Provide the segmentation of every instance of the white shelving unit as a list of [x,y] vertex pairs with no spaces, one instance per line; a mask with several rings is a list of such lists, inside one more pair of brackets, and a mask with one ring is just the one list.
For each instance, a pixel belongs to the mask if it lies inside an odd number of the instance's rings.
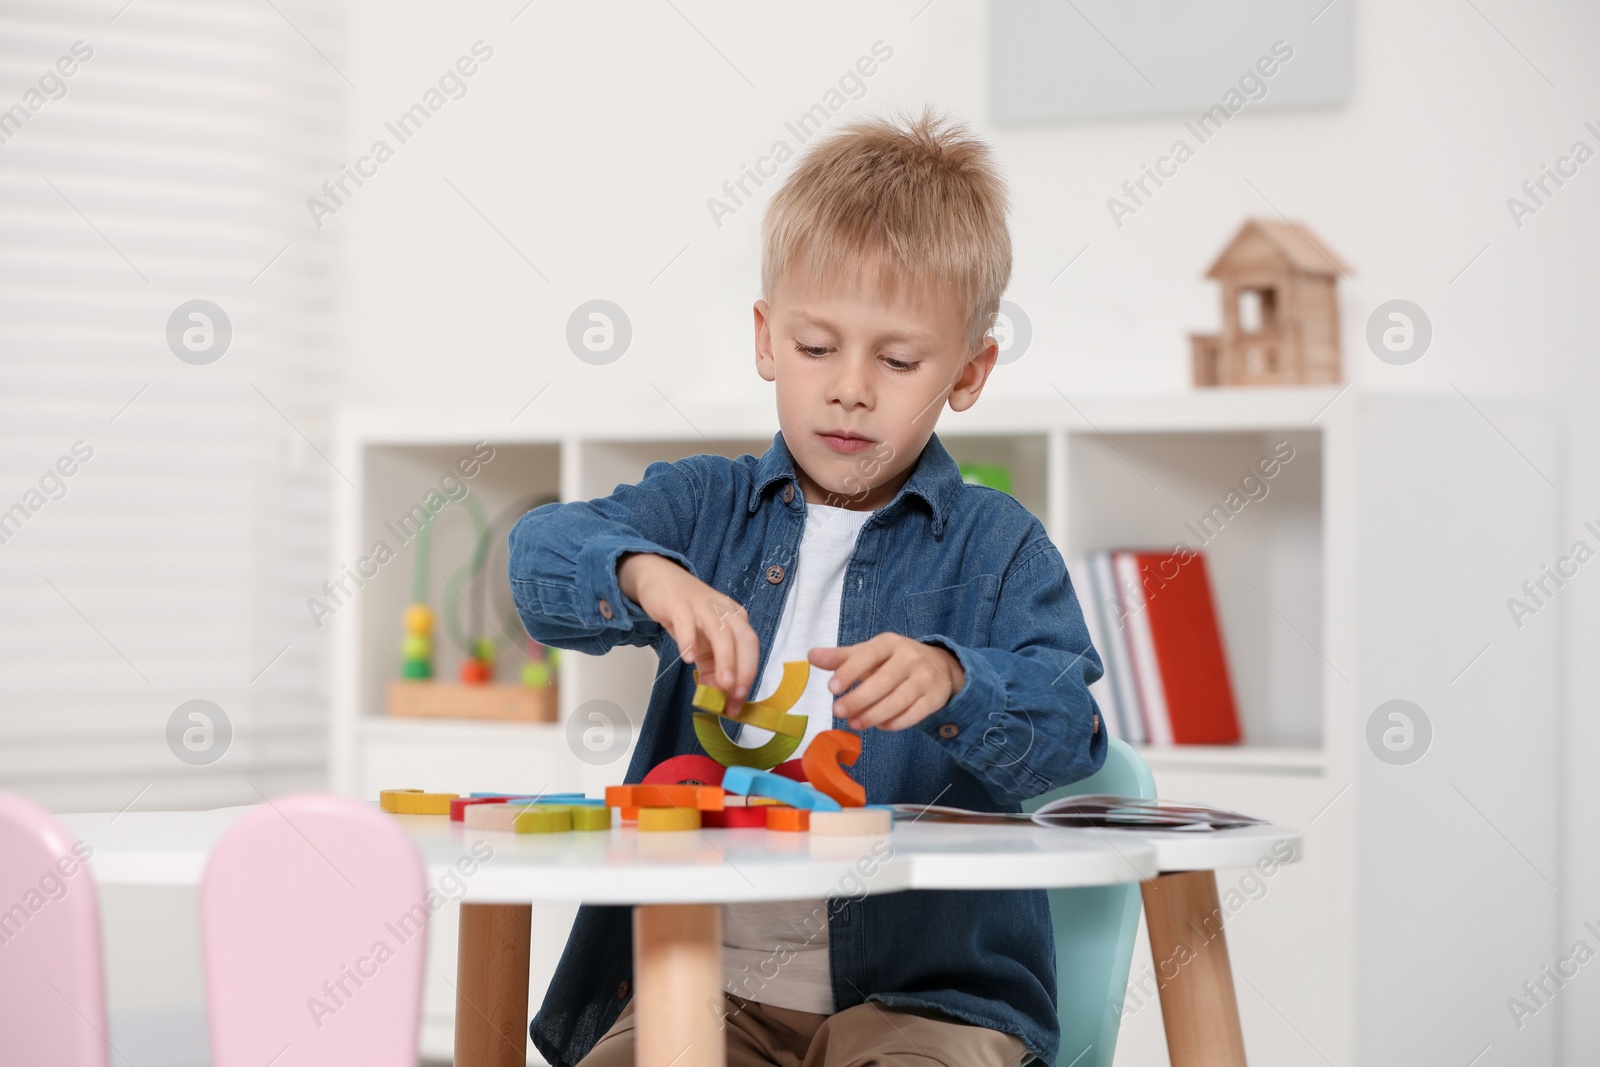
[[[1227,922],[1251,1059],[1281,1065],[1372,1062],[1439,1050],[1423,1037],[1465,1031],[1508,994],[1491,976],[1536,972],[1529,945],[1554,947],[1554,896],[1506,896],[1469,876],[1495,842],[1430,833],[1452,783],[1524,829],[1517,841],[1534,855],[1554,856],[1555,794],[1542,760],[1554,743],[1555,670],[1547,646],[1505,639],[1485,611],[1553,555],[1557,499],[1526,465],[1528,450],[1555,455],[1553,435],[1533,411],[1496,408],[1494,426],[1456,394],[1383,394],[1345,387],[982,401],[966,414],[946,413],[937,432],[956,459],[1008,464],[1019,499],[1039,517],[1070,563],[1100,546],[1188,544],[1206,551],[1246,741],[1240,746],[1145,749],[1163,795],[1215,801],[1305,829],[1306,862],[1283,868]],[[563,407],[542,402],[514,422],[483,411],[349,410],[341,413],[336,463],[352,482],[337,499],[336,565],[353,562],[480,440],[496,451],[469,485],[491,514],[543,492],[587,500],[641,477],[648,462],[706,452],[763,454],[777,428],[775,414],[744,409]],[[639,721],[647,704],[655,654],[625,647],[598,658],[565,652],[558,725],[391,720],[382,715],[382,689],[398,670],[399,615],[411,596],[412,560],[408,545],[337,612],[332,751],[337,789],[363,797],[397,786],[452,790],[598,789],[622,779],[630,752],[599,768],[574,757],[565,728],[584,701],[608,699]],[[1366,751],[1366,719],[1380,703],[1399,696],[1434,709],[1436,754],[1407,768],[1385,765]],[[436,925],[424,1047],[448,1051],[454,931]],[[1281,441],[1295,449],[1267,489],[1202,541],[1197,524]],[[1136,989],[1126,1010],[1119,1063],[1163,1063],[1158,1006],[1144,1007]],[[537,911],[531,995],[536,1006],[562,947],[574,908]],[[435,533],[432,602],[439,603],[445,575],[470,553],[466,521],[444,517]],[[1425,929],[1395,930],[1411,898],[1438,920]],[[1494,660],[1473,666],[1470,686],[1454,683],[1475,652],[1498,639]],[[1448,987],[1420,1008],[1405,992],[1419,982]],[[440,674],[457,669],[441,634]],[[1493,915],[1493,936],[1465,937]],[[483,607],[498,619],[509,605],[504,596]],[[1515,729],[1494,716],[1514,707]],[[1396,938],[1416,946],[1395,959]]]

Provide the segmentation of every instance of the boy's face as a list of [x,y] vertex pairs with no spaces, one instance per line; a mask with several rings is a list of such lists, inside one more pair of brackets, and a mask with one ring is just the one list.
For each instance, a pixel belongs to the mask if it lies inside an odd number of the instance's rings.
[[946,403],[956,412],[969,408],[977,399],[997,356],[997,343],[988,336],[974,353],[967,350],[965,337],[969,309],[929,291],[905,291],[890,303],[878,292],[870,263],[861,287],[820,285],[810,278],[784,277],[769,300],[758,300],[754,307],[758,373],[776,385],[779,426],[799,469],[800,484],[808,502],[872,511],[889,503],[909,477]]

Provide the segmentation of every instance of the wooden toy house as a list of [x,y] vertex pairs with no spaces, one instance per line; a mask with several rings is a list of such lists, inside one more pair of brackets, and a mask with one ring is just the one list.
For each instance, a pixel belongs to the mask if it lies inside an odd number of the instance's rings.
[[1190,335],[1195,386],[1335,384],[1341,380],[1339,329],[1336,283],[1348,268],[1302,225],[1275,219],[1248,219],[1206,274],[1221,283],[1222,327],[1220,335]]

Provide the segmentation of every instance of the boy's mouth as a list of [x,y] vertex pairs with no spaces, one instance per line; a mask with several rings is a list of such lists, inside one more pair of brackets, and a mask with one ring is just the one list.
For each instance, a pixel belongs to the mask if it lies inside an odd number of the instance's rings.
[[843,453],[853,453],[858,452],[874,443],[872,439],[847,431],[830,432],[824,431],[818,433],[819,438],[833,450]]

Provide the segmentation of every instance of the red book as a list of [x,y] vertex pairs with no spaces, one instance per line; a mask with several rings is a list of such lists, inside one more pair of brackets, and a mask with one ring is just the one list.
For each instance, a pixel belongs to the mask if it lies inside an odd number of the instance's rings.
[[1241,733],[1219,625],[1203,553],[1139,552],[1117,553],[1136,564],[1139,583],[1131,619],[1135,657],[1146,660],[1136,672],[1141,680],[1155,683],[1141,688],[1147,710],[1167,721],[1152,729],[1152,740],[1167,732],[1161,725],[1170,724],[1170,741],[1177,744],[1226,744],[1239,742]]

